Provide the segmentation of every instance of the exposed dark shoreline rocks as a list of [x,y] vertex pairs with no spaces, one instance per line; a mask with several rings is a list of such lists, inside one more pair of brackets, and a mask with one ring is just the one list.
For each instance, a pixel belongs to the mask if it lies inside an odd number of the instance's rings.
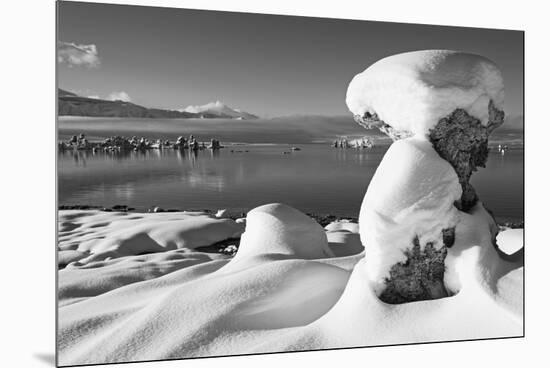
[[73,205],[60,205],[58,206],[58,210],[84,210],[99,209],[104,208],[103,206],[93,205],[86,205],[77,204]]
[[118,204],[111,207],[107,207],[98,205],[87,205],[77,204],[75,205],[59,205],[57,210],[100,210],[106,212],[123,212],[134,211],[135,208],[124,205],[120,205]]
[[335,221],[348,220],[353,223],[357,223],[358,222],[358,218],[354,217],[338,216],[329,214],[325,215],[322,215],[310,213],[306,213],[306,215],[312,218],[323,227],[327,226],[329,224]]
[[197,251],[208,253],[222,253],[227,255],[234,256],[239,248],[241,239],[239,238],[230,238],[208,246],[200,247],[196,248]]
[[[75,204],[62,204],[58,206],[58,210],[102,210],[109,209],[112,211],[125,211],[119,208],[125,207],[127,211],[143,212],[147,212],[147,210],[141,211],[125,205],[115,205],[110,207],[99,205]],[[314,219],[319,224],[324,227],[334,221],[347,220],[354,223],[358,223],[358,218],[350,216],[340,216],[329,214],[323,214],[307,213],[305,214]],[[523,228],[525,222],[521,221],[514,221],[507,220],[503,221],[499,221],[497,224],[503,228]],[[165,210],[165,212],[195,211],[202,211],[211,214],[215,214],[217,210],[207,209],[186,209],[170,208]],[[246,217],[246,210],[238,214],[230,213],[228,218],[235,220],[241,217]],[[148,208],[155,208],[152,206]]]

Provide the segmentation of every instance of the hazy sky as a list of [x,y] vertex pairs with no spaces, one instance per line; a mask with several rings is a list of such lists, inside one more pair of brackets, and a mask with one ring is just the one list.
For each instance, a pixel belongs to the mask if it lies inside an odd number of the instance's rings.
[[392,54],[414,50],[440,48],[461,50],[487,56],[499,65],[505,78],[506,94],[505,110],[511,116],[523,114],[523,32],[509,31],[296,17],[83,3],[65,1],[58,3],[59,87],[87,96],[128,99],[143,106],[175,109],[220,100],[229,105],[266,117],[298,114],[335,115],[348,114],[345,102],[345,92],[352,77],[379,59]]

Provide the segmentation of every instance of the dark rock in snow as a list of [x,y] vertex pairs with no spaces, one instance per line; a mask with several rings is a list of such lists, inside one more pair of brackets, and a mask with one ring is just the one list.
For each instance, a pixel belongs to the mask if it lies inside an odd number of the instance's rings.
[[390,277],[386,279],[385,289],[379,296],[382,301],[391,304],[396,304],[424,300],[437,299],[449,296],[444,284],[445,260],[447,253],[447,248],[435,249],[432,243],[427,243],[422,250],[417,236],[413,240],[414,245],[412,249],[406,251],[407,260],[393,265],[390,270]]
[[477,202],[478,198],[474,188],[469,182],[472,174],[479,167],[485,167],[489,152],[488,145],[488,137],[492,131],[504,122],[504,112],[495,108],[492,100],[489,104],[489,122],[485,127],[480,120],[470,115],[464,109],[456,109],[449,116],[442,118],[434,128],[430,130],[429,138],[438,154],[453,166],[458,176],[463,191],[461,199],[455,206],[462,211],[469,211]]
[[444,229],[442,232],[443,238],[443,242],[445,246],[449,248],[453,246],[455,241],[455,228],[447,228],[449,229]]

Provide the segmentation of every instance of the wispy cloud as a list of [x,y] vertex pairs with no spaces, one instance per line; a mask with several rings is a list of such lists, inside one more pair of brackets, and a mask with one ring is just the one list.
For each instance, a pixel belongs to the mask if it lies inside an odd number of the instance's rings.
[[58,62],[66,64],[69,66],[75,66],[98,67],[100,64],[100,60],[97,48],[95,44],[86,45],[66,42],[58,42]]
[[119,100],[123,101],[130,102],[131,100],[130,96],[125,92],[123,91],[116,91],[111,93],[110,93],[107,98],[109,100],[116,101],[114,100]]

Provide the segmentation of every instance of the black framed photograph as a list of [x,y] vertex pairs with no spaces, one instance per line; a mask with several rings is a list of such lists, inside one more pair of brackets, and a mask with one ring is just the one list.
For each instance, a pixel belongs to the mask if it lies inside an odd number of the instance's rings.
[[480,28],[69,1],[56,2],[56,328],[57,366],[73,366],[296,352],[524,337],[524,34],[523,30]]

